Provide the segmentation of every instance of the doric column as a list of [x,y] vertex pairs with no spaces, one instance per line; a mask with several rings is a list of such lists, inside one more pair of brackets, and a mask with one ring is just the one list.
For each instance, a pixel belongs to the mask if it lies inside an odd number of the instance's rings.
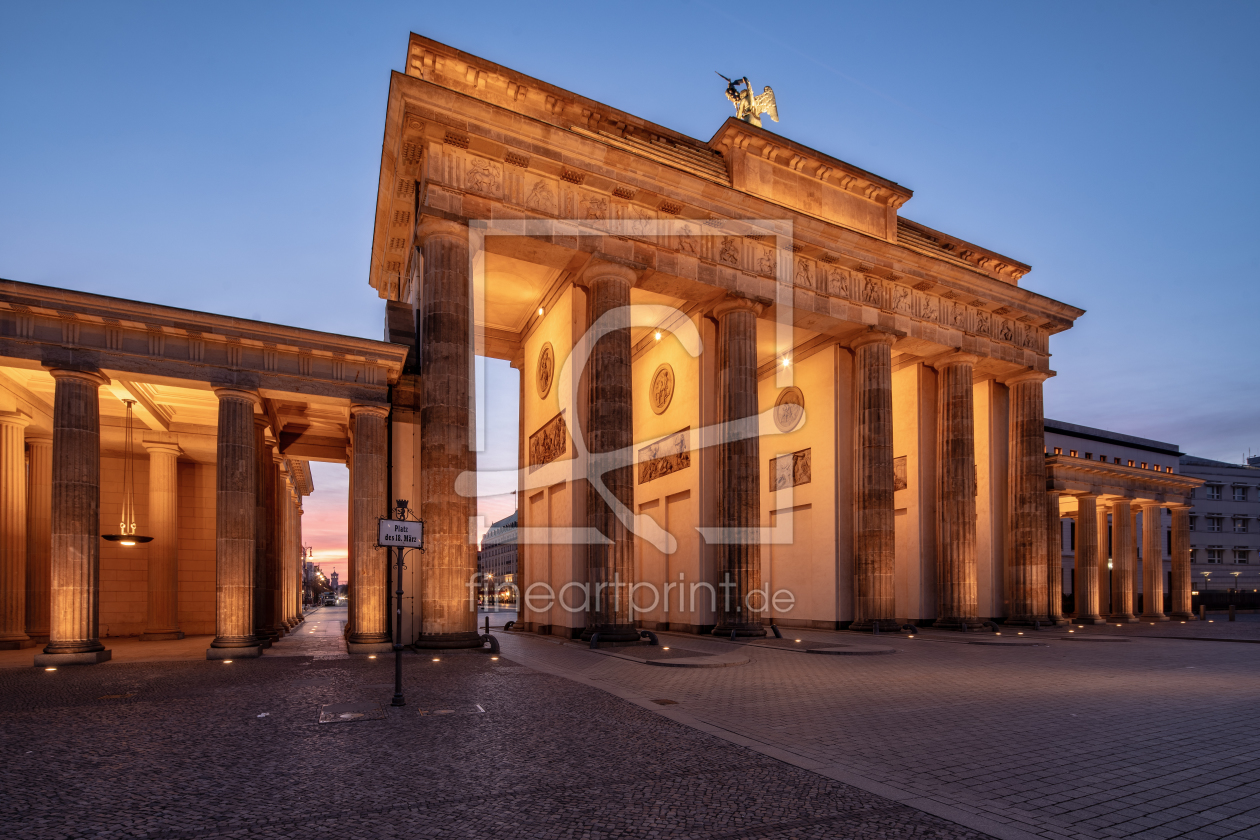
[[[423,268],[419,359],[421,378],[420,435],[421,492],[420,518],[426,522],[426,550],[418,561],[422,563],[420,600],[421,630],[416,645],[427,648],[478,647],[483,643],[477,631],[475,598],[468,586],[476,574],[476,545],[470,538],[470,520],[476,513],[475,498],[460,496],[454,488],[460,473],[476,471],[476,454],[469,445],[475,422],[473,403],[473,321],[469,271],[468,228],[451,222],[427,217],[420,222],[416,233],[422,244]],[[355,605],[356,622],[362,611]]]
[[262,506],[259,518],[262,524],[256,537],[263,545],[262,560],[263,576],[261,586],[263,632],[272,643],[280,638],[284,631],[278,619],[276,588],[279,578],[276,566],[277,556],[276,498],[277,462],[276,445],[265,440],[259,460],[262,495]]
[[1171,618],[1179,620],[1189,620],[1193,617],[1191,593],[1192,589],[1189,532],[1189,505],[1171,506]]
[[35,436],[27,438],[28,460],[28,475],[26,549],[27,553],[26,596],[27,632],[32,638],[47,640],[50,630],[51,572],[52,441],[51,437]]
[[854,516],[854,620],[849,629],[857,631],[870,631],[878,624],[880,630],[896,631],[894,581],[895,547],[891,349],[897,338],[893,332],[873,327],[850,344],[855,357],[854,374],[856,410]]
[[1098,563],[1098,575],[1097,580],[1099,613],[1104,616],[1112,611],[1110,599],[1111,593],[1110,569],[1107,562],[1110,558],[1109,533],[1109,509],[1107,504],[1100,500],[1097,505]]
[[937,579],[938,601],[935,628],[981,627],[978,611],[976,496],[976,465],[974,436],[973,369],[978,357],[957,351],[934,363],[938,371],[937,440]]
[[254,393],[219,387],[215,392],[219,402],[218,414],[216,478],[216,636],[207,652],[207,659],[259,656],[261,651],[254,633],[253,599],[254,585],[256,496],[255,489],[257,455],[255,450],[254,409],[261,401]]
[[283,562],[284,586],[284,608],[286,621],[291,630],[300,623],[300,612],[296,609],[297,594],[296,575],[299,562],[298,554],[297,519],[298,495],[291,465],[287,476],[284,499],[285,517],[285,542]]
[[26,463],[24,431],[30,420],[23,413],[0,411],[0,649],[17,649],[33,645],[26,631],[27,617],[26,602],[27,589],[26,580],[27,555],[26,534],[27,523],[26,484]]
[[296,555],[297,573],[295,577],[295,606],[299,623],[304,620],[304,593],[305,557],[302,530],[302,518],[304,511],[301,505],[301,496],[299,492],[295,509]]
[[[757,316],[761,307],[748,300],[728,300],[713,311],[717,320],[716,343],[717,420],[725,430],[718,444],[717,467],[717,525],[726,530],[725,541],[716,545],[719,594],[715,635],[763,636],[767,633],[761,623],[761,612],[766,606],[749,595],[761,587],[760,526],[760,453],[756,428],[758,409],[757,366]],[[752,424],[751,433],[736,439],[737,422]]]
[[1133,572],[1132,577],[1131,600],[1135,613],[1140,599],[1142,578],[1138,571],[1138,559],[1137,542],[1140,538],[1139,520],[1140,506],[1130,504],[1130,531],[1133,542],[1132,556],[1133,560]]
[[[611,469],[603,456],[624,452],[633,445],[633,431],[630,320],[630,290],[638,278],[630,268],[599,261],[588,267],[583,277],[588,289],[588,322],[594,330],[602,317],[607,327],[595,343],[586,364],[588,404],[585,443],[590,455],[587,462],[587,526],[607,537],[608,543],[587,545],[587,583],[591,587],[583,639],[598,632],[602,641],[633,641],[639,637],[631,612],[629,594],[633,579],[633,535],[619,516],[633,508],[633,467],[630,463]],[[595,484],[602,483],[621,511],[616,510],[598,490]]]
[[268,588],[269,571],[268,558],[268,536],[267,479],[272,459],[265,439],[270,421],[261,414],[254,417],[255,459],[255,501],[254,580],[253,617],[254,635],[265,649],[278,637],[270,627],[269,615],[270,595]]
[[148,555],[147,583],[148,593],[145,632],[139,639],[146,641],[166,640],[183,638],[178,619],[178,496],[177,459],[182,452],[175,441],[144,439],[143,444],[149,455],[149,494],[148,531],[154,539],[147,545]]
[[358,608],[355,615],[355,622],[347,638],[350,652],[367,653],[392,649],[391,634],[387,625],[388,605],[387,580],[388,551],[378,545],[378,520],[388,516],[386,477],[388,406],[353,405],[351,409],[355,457],[351,476],[350,503],[354,520],[354,536],[351,548],[355,558],[353,587]]
[[1154,502],[1143,504],[1141,509],[1142,515],[1143,592],[1141,621],[1167,621],[1168,617],[1163,613],[1163,594],[1164,586],[1161,505]]
[[284,590],[285,513],[284,504],[286,498],[284,460],[277,445],[271,449],[271,470],[269,474],[268,513],[269,520],[268,557],[270,572],[268,576],[273,630],[277,638],[286,635],[290,628],[285,619]]
[[1047,602],[1045,571],[1046,565],[1046,490],[1043,383],[1050,376],[1046,372],[1029,370],[1005,381],[1009,391],[1009,423],[1010,503],[1008,527],[1010,548],[1007,559],[1007,591],[1009,600],[1006,623],[1019,625],[1030,624],[1035,620],[1046,621],[1048,617],[1044,612]]
[[1099,613],[1099,590],[1098,581],[1099,559],[1099,540],[1097,516],[1097,494],[1086,493],[1077,496],[1078,506],[1075,560],[1075,591],[1076,613],[1074,622],[1078,624],[1097,624],[1106,623]]
[[1065,623],[1062,612],[1062,584],[1063,580],[1062,523],[1059,498],[1061,494],[1056,490],[1049,490],[1047,494],[1047,614],[1050,622],[1056,624]]
[[35,665],[55,665],[61,662],[102,662],[111,657],[99,640],[100,448],[99,387],[109,381],[97,371],[56,369],[50,371],[55,380],[51,523],[51,596],[50,639],[43,656],[36,656]]
[[1112,557],[1113,561],[1112,588],[1112,613],[1109,617],[1109,621],[1123,623],[1135,622],[1132,594],[1133,590],[1133,576],[1136,562],[1134,537],[1132,529],[1131,501],[1127,499],[1114,499],[1112,507]]

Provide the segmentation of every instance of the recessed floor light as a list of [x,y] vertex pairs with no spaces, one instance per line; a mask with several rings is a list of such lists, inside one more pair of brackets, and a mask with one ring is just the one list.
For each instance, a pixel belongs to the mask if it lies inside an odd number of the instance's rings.
[[55,667],[46,667],[44,670],[48,672],[52,672],[57,670],[57,668]]

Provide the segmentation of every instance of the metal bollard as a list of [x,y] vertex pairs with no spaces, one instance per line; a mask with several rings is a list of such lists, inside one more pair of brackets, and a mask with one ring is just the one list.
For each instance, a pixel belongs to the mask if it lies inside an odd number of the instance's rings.
[[1235,621],[1235,605],[1231,603],[1228,607],[1228,620],[1231,622]]
[[776,639],[782,639],[783,637],[780,630],[776,625],[772,624],[771,629],[773,632]]
[[489,636],[490,628],[490,621],[489,616],[485,616],[485,634]]
[[590,641],[589,648],[593,650],[599,648],[599,633],[593,633]]
[[1206,620],[1205,611],[1205,605],[1201,603],[1199,611],[1199,620],[1202,621]]

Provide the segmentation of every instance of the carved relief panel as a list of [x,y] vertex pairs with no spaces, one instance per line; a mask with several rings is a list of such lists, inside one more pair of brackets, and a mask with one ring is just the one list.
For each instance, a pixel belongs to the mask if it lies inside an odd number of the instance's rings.
[[555,416],[529,437],[529,465],[531,472],[546,464],[556,460],[565,454],[567,450],[567,430],[562,413]]
[[811,449],[805,449],[796,452],[784,455],[771,459],[769,473],[769,490],[772,492],[810,483],[812,479]]

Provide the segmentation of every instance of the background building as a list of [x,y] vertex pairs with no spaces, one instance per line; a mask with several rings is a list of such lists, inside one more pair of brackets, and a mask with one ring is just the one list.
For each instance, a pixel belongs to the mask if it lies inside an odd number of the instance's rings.
[[1193,493],[1190,518],[1192,571],[1197,588],[1207,591],[1222,590],[1236,587],[1246,590],[1260,589],[1260,457],[1252,457],[1246,465],[1231,464],[1183,454],[1180,459],[1181,473],[1203,479],[1204,485]]
[[511,515],[493,523],[483,538],[481,549],[478,553],[478,570],[487,586],[493,586],[500,601],[515,601],[518,568],[517,531],[518,514],[514,511]]

